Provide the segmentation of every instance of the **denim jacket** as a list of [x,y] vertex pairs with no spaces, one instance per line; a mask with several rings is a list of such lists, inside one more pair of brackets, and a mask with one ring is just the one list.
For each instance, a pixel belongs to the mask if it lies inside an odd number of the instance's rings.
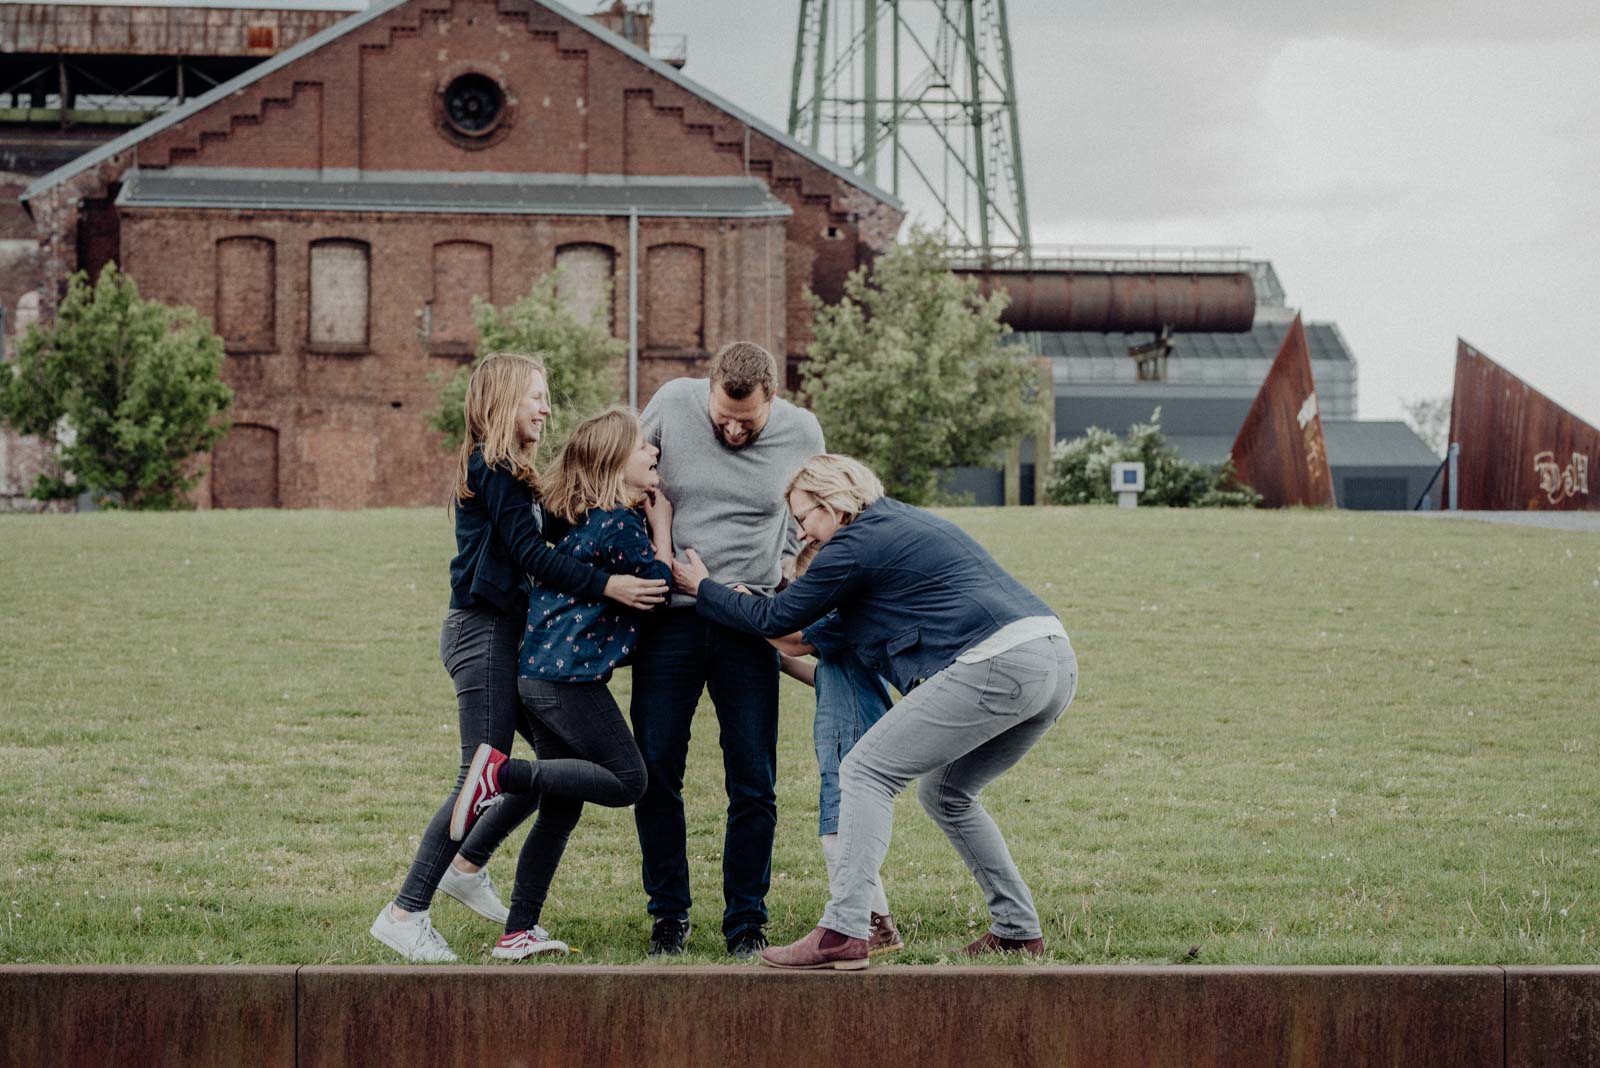
[[745,596],[708,579],[699,585],[697,611],[717,623],[769,637],[792,633],[837,607],[850,643],[869,669],[887,678],[903,693],[950,665],[962,653],[1005,626],[1022,618],[1055,615],[1051,608],[997,564],[977,542],[948,520],[885,496],[867,507],[823,545],[804,576],[772,598]]

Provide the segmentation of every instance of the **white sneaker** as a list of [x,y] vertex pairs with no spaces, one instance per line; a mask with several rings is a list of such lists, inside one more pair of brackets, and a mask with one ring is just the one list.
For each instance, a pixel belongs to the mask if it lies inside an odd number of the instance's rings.
[[485,919],[503,926],[509,914],[507,906],[503,904],[486,868],[470,874],[461,871],[452,864],[446,866],[446,870],[438,885],[439,891],[455,899]]
[[565,954],[571,951],[566,943],[553,939],[546,930],[536,924],[532,929],[506,933],[491,951],[493,957],[505,959],[520,959],[539,954]]
[[392,917],[390,904],[385,904],[369,930],[372,936],[409,960],[424,963],[456,962],[458,958],[441,935],[432,926],[428,911],[413,913],[405,921],[397,921]]

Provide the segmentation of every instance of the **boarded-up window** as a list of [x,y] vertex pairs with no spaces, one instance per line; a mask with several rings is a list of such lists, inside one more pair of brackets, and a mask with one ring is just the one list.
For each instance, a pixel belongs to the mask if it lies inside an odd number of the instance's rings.
[[215,275],[216,279],[216,326],[229,352],[272,352],[275,348],[275,243],[269,239],[251,236],[224,238],[216,243]]
[[211,467],[212,503],[216,508],[246,508],[277,507],[279,503],[278,472],[278,432],[270,427],[248,424],[235,424],[214,448]]
[[557,249],[556,264],[558,272],[557,293],[563,305],[580,322],[586,324],[593,322],[598,314],[602,329],[608,334],[612,332],[610,288],[614,270],[615,253],[609,246],[584,243],[564,245]]
[[369,251],[366,243],[352,240],[326,240],[313,243],[310,249],[310,316],[309,339],[311,346],[342,350],[363,350],[368,343],[369,275]]
[[669,243],[652,247],[647,252],[646,341],[646,347],[654,349],[703,349],[704,291],[704,253],[699,247]]
[[470,354],[477,343],[472,317],[472,298],[477,297],[488,301],[492,294],[492,248],[486,244],[468,241],[453,241],[436,244],[433,249],[433,296],[430,327],[430,351],[442,354]]

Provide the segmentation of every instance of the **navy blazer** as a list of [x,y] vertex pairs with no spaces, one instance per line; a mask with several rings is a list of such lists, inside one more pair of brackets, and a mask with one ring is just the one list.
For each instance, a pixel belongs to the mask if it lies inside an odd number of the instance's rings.
[[555,551],[545,542],[542,509],[536,510],[532,489],[506,469],[487,465],[478,449],[469,458],[467,484],[474,496],[455,504],[455,528],[458,552],[451,564],[451,608],[487,607],[504,614],[521,615],[527,611],[529,574],[551,588],[599,601],[610,574]]
[[1049,606],[1001,568],[975,540],[949,521],[886,496],[871,504],[823,545],[804,576],[771,599],[744,595],[710,580],[700,582],[696,610],[716,623],[770,637],[793,633],[838,607],[851,645],[869,668],[890,679],[902,693],[952,664],[959,655],[1010,623],[1024,618],[1055,615]]

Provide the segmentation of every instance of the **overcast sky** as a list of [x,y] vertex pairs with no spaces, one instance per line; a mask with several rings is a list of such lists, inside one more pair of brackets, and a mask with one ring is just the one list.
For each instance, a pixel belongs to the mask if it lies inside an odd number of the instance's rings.
[[[1275,264],[1292,303],[1311,321],[1335,321],[1358,359],[1360,416],[1397,417],[1402,399],[1449,394],[1458,335],[1592,424],[1600,425],[1600,348],[1594,324],[1600,305],[1600,3],[1595,0],[1461,0],[1122,0],[1012,0],[1009,5],[1032,230],[1035,242],[1236,245]],[[798,0],[657,0],[658,31],[688,34],[688,75],[781,129],[786,119]]]

